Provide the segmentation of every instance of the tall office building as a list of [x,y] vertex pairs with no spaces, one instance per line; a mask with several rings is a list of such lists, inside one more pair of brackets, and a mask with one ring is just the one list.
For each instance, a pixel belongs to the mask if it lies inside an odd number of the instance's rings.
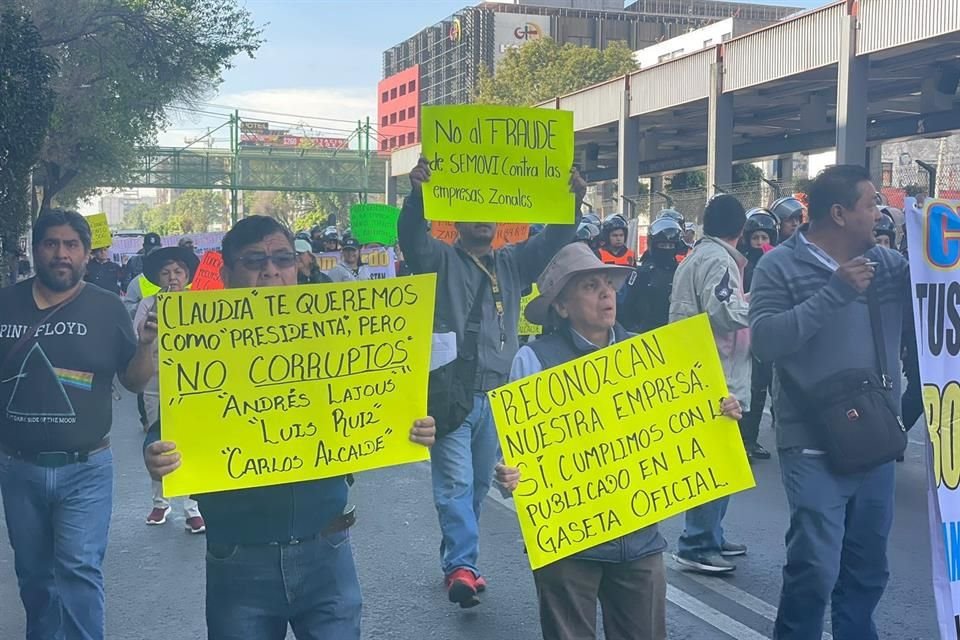
[[740,26],[763,27],[797,12],[796,8],[710,0],[638,0],[625,8],[619,0],[514,0],[510,2],[484,2],[463,9],[383,52],[383,79],[378,88],[378,118],[381,152],[419,142],[419,110],[422,105],[467,103],[472,101],[482,67],[492,71],[510,49],[542,37],[549,37],[559,42],[604,49],[614,42],[622,42],[635,51],[716,22],[735,16]]

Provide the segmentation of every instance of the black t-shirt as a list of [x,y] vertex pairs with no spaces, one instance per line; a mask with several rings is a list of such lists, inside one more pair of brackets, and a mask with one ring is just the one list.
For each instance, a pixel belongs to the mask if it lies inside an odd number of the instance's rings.
[[110,261],[102,263],[94,260],[87,265],[85,280],[117,295],[120,295],[120,282],[122,274],[120,265]]
[[136,350],[137,342],[129,315],[118,297],[96,286],[86,285],[75,299],[60,309],[33,332],[33,337],[24,343],[8,358],[8,354],[28,330],[50,312],[38,309],[33,298],[33,278],[0,290],[0,442],[7,448],[28,452],[90,450],[109,433],[112,421],[112,381],[116,373],[125,371]]

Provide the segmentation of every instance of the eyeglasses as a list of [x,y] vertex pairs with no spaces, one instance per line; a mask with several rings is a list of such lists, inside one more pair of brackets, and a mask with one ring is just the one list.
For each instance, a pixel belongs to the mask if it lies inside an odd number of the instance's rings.
[[255,253],[241,256],[238,260],[245,269],[252,271],[262,270],[266,266],[267,262],[270,262],[279,269],[286,269],[294,266],[296,259],[295,253],[285,252],[269,255]]

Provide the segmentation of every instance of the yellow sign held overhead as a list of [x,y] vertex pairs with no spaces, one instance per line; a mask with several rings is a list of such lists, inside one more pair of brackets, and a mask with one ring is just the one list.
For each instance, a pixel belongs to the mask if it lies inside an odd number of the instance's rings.
[[90,227],[92,236],[91,249],[109,248],[112,244],[112,236],[105,212],[91,215],[85,217]]
[[184,294],[160,294],[158,308],[162,439],[174,441],[182,457],[182,466],[164,479],[164,491],[171,496],[257,487],[329,477],[428,459],[428,450],[407,440],[414,421],[425,416],[436,275],[427,275],[397,280],[380,280],[330,285],[201,291]]
[[518,330],[518,336],[533,336],[542,334],[543,330],[542,326],[531,323],[525,319],[525,310],[530,301],[537,297],[539,293],[537,286],[533,284],[531,293],[523,297],[520,302],[520,308]]
[[431,167],[431,180],[423,186],[425,216],[432,220],[471,222],[573,223],[575,197],[570,191],[569,181],[574,152],[573,112],[491,105],[424,106],[422,113],[423,152]]
[[490,401],[506,463],[521,470],[521,482],[514,496],[531,567],[535,569],[635,531],[702,504],[755,485],[736,422],[719,414],[721,401],[729,393],[706,315],[701,315],[631,339],[489,392]]

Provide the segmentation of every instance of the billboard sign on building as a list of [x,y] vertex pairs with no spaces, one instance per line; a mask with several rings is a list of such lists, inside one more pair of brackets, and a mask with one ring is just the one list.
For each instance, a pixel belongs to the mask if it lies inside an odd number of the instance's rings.
[[240,125],[241,132],[240,141],[240,147],[256,147],[318,149],[334,149],[347,148],[348,142],[347,138],[321,137],[307,136],[292,134],[286,130],[274,130],[270,128],[269,123],[257,121],[242,121]]
[[528,42],[551,36],[550,27],[550,17],[546,16],[504,13],[495,13],[494,44],[494,64],[498,64],[510,49],[517,48]]

